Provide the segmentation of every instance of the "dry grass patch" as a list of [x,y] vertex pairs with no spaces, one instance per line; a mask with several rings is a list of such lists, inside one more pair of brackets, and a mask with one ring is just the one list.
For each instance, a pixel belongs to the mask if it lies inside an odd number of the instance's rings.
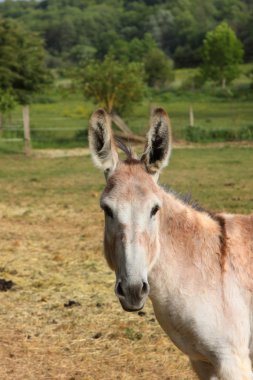
[[[102,238],[102,215],[98,210],[76,211],[71,208],[61,209],[57,207],[45,208],[7,207],[1,204],[1,260],[0,277],[13,280],[16,285],[14,289],[1,294],[1,309],[0,330],[1,341],[0,358],[1,362],[0,379],[132,379],[145,379],[149,377],[153,379],[192,379],[186,359],[172,346],[156,322],[150,304],[146,307],[144,316],[123,313],[113,294],[114,279],[105,264],[101,254]],[[79,304],[67,307],[69,300],[74,300]]]

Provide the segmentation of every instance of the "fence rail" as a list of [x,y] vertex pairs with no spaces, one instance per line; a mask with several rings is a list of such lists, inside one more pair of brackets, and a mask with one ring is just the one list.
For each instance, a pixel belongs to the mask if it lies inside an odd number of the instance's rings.
[[1,138],[1,141],[6,142],[10,142],[21,141],[25,140],[22,138]]
[[[31,143],[34,148],[65,148],[84,147],[87,143],[87,129],[83,128],[57,127],[35,127],[30,129]],[[2,146],[6,143],[9,147],[12,144],[25,142],[23,128],[19,127],[14,127],[12,126],[3,128],[0,132],[0,142]]]

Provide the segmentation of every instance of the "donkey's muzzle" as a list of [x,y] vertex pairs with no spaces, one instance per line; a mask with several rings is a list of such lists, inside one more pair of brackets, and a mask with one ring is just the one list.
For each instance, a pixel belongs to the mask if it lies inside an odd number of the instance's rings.
[[148,283],[144,281],[137,282],[133,283],[128,283],[127,281],[123,281],[119,280],[116,285],[115,290],[116,294],[119,299],[122,306],[125,311],[137,311],[142,309],[149,293],[150,288]]

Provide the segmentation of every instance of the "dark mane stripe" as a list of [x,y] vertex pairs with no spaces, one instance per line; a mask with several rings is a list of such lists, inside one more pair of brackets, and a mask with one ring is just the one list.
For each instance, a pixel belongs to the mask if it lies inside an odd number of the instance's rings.
[[217,214],[213,214],[213,219],[219,224],[220,228],[220,263],[222,272],[225,272],[226,268],[225,267],[227,255],[227,240],[228,240],[226,228],[225,219],[221,215]]
[[166,186],[161,186],[165,192],[169,193],[175,196],[175,197],[186,205],[197,211],[202,212],[207,214],[213,219],[215,219],[214,214],[208,210],[199,205],[196,201],[192,199],[192,195],[189,193],[184,194],[176,192],[176,191],[169,187],[165,185]]

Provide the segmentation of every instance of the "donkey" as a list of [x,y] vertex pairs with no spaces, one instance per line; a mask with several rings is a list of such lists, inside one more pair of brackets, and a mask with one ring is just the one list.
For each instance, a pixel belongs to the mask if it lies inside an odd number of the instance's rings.
[[95,164],[105,172],[106,185],[101,197],[100,204],[105,214],[104,247],[105,256],[110,267],[116,274],[115,292],[124,310],[135,311],[142,309],[149,295],[158,322],[177,347],[189,357],[192,367],[200,380],[253,380],[251,361],[253,357],[253,318],[252,314],[253,268],[253,215],[247,216],[208,212],[189,203],[170,191],[166,191],[158,185],[158,178],[162,169],[167,165],[171,151],[171,141],[170,122],[167,114],[161,107],[152,112],[144,152],[139,160],[125,145],[120,144],[127,156],[125,161],[120,160],[117,152],[116,141],[112,134],[110,117],[104,110],[100,109],[93,113],[90,121],[89,136],[90,149]]

